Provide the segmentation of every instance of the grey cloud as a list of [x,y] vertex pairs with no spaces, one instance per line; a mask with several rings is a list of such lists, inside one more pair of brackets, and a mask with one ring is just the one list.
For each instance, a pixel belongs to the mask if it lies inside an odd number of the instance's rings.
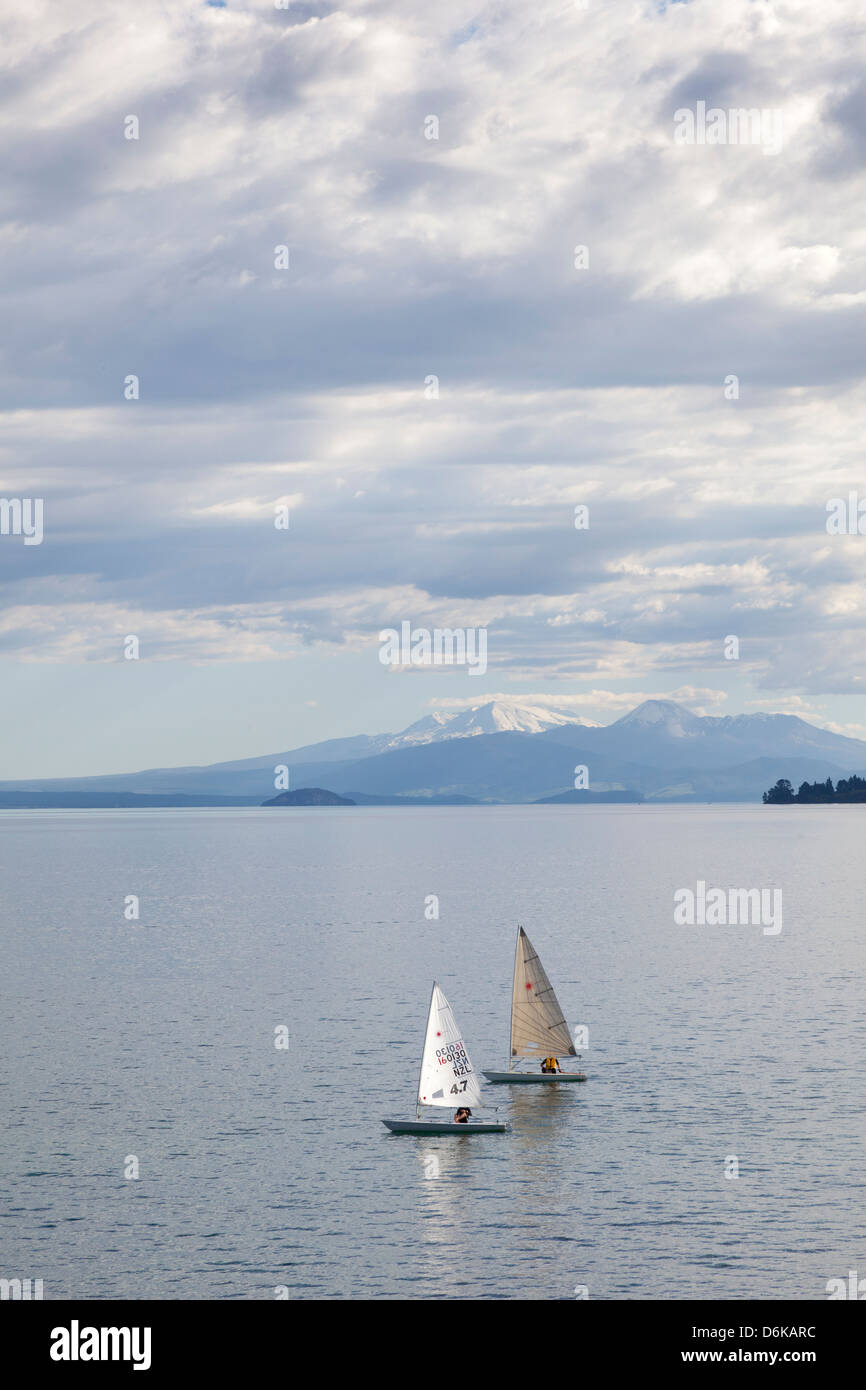
[[[462,45],[381,6],[356,25],[330,6],[293,5],[232,30],[194,29],[184,81],[169,70],[128,105],[142,117],[142,142],[124,142],[118,101],[21,134],[8,164],[3,306],[14,329],[0,362],[0,406],[41,412],[42,440],[9,423],[6,464],[48,497],[46,544],[28,552],[0,540],[0,575],[7,603],[72,614],[70,624],[95,622],[75,605],[180,615],[207,609],[227,635],[247,618],[335,648],[378,626],[391,595],[453,613],[489,604],[502,662],[510,671],[592,672],[620,642],[654,668],[682,667],[728,629],[742,634],[765,687],[777,679],[810,686],[857,687],[862,619],[855,608],[827,638],[824,599],[858,583],[857,561],[823,532],[823,504],[841,468],[857,483],[862,402],[847,386],[861,378],[865,306],[833,301],[838,282],[859,288],[859,204],[843,178],[860,158],[864,88],[850,85],[831,104],[825,155],[839,162],[839,202],[826,210],[803,204],[803,181],[815,152],[794,147],[783,159],[680,159],[664,137],[677,105],[770,105],[828,76],[790,58],[800,30],[753,54],[728,52],[714,18],[686,51],[653,24],[613,14],[544,61],[536,29],[515,27],[506,12]],[[95,37],[91,27],[16,69],[5,100],[12,113],[37,81],[74,69]],[[219,503],[304,493],[285,537],[262,516],[227,522]],[[841,270],[810,282],[801,257],[817,244],[840,248]],[[589,484],[592,530],[575,534],[568,510]],[[796,386],[823,418],[806,429],[785,391]],[[733,262],[733,273],[705,298],[700,280]],[[123,378],[140,376],[142,401],[122,405]],[[17,652],[41,640],[11,627],[3,641]],[[574,244],[590,245],[591,272],[574,272]],[[274,271],[273,246],[291,246],[291,271]],[[740,376],[741,402],[724,402],[722,380]],[[440,115],[440,141],[423,140],[423,118]],[[704,255],[692,282],[675,277],[692,255]],[[440,377],[440,400],[423,400],[427,375]],[[381,66],[377,43],[387,33],[396,56]],[[388,83],[402,60],[418,80]],[[164,649],[183,652],[184,635],[169,630]],[[754,289],[737,289],[740,266],[753,272]],[[635,403],[637,388],[652,393],[653,409]]]
[[708,107],[737,107],[766,106],[780,94],[784,84],[781,75],[756,62],[745,52],[722,51],[707,54],[698,65],[673,85],[668,101],[670,109],[693,106],[699,100],[705,101]]

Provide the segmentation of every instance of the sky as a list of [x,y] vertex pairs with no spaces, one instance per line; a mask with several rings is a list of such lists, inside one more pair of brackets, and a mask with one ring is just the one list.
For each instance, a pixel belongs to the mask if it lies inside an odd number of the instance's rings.
[[[72,776],[249,757],[337,736],[398,730],[435,708],[477,703],[492,694],[553,702],[607,723],[650,695],[677,699],[702,714],[783,711],[864,738],[866,534],[829,534],[827,503],[866,493],[863,351],[866,322],[866,16],[853,0],[819,10],[804,3],[564,3],[410,6],[400,3],[93,3],[36,3],[2,19],[0,498],[43,499],[42,543],[0,534],[1,778]],[[488,670],[384,667],[378,633],[407,621],[415,627],[485,629]],[[685,143],[681,113],[704,110],[726,137]],[[740,108],[766,113],[760,134],[728,120]]]

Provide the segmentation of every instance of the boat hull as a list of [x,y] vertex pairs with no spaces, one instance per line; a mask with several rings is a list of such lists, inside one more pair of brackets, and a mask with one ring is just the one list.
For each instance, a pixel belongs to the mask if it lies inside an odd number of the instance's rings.
[[546,1073],[539,1073],[511,1071],[501,1071],[483,1070],[482,1074],[491,1084],[552,1084],[585,1082],[587,1078],[585,1074],[578,1072]]
[[394,1134],[434,1135],[458,1134],[463,1136],[480,1133],[498,1133],[509,1132],[512,1126],[507,1122],[494,1122],[482,1121],[465,1123],[456,1123],[452,1121],[424,1120],[391,1120],[385,1119],[381,1122]]

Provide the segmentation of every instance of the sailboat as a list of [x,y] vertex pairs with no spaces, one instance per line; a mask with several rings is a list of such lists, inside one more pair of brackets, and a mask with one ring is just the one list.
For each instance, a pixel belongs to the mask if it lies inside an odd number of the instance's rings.
[[508,1122],[470,1120],[466,1123],[457,1123],[450,1119],[430,1120],[421,1118],[421,1107],[473,1108],[482,1105],[478,1078],[472,1066],[451,1007],[435,981],[432,991],[420,1071],[415,1120],[382,1120],[386,1127],[394,1134],[469,1134],[510,1131]]
[[514,1058],[532,1058],[538,1061],[549,1055],[560,1056],[578,1056],[577,1052],[551,983],[523,927],[518,926],[513,980],[509,1071],[484,1070],[483,1075],[492,1083],[569,1083],[586,1081],[586,1075],[580,1072],[544,1073],[539,1071],[523,1072],[514,1070]]

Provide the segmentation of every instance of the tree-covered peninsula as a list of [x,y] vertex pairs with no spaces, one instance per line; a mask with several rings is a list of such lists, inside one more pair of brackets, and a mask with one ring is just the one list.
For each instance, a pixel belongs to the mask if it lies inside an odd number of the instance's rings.
[[779,779],[775,785],[763,794],[763,805],[794,804],[840,804],[860,802],[866,802],[866,778],[853,774],[847,778],[840,778],[834,788],[832,779],[828,777],[825,782],[810,783],[803,781],[796,793],[788,779]]

